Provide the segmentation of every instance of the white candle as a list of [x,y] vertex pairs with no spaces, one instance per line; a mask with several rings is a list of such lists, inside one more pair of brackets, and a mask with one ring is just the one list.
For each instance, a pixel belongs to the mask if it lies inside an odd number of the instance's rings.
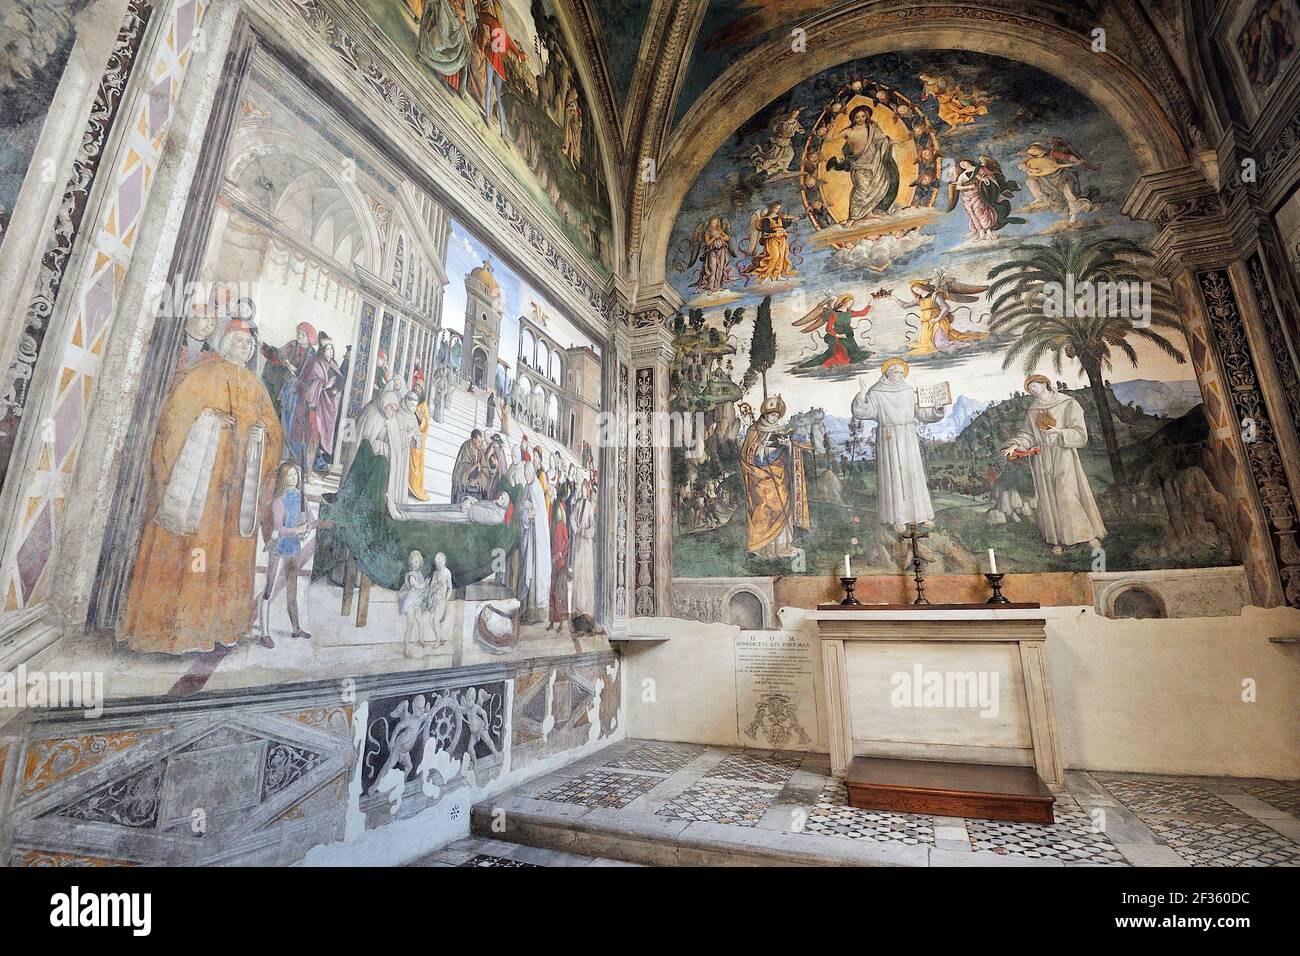
[[987,550],[990,566],[990,574],[997,574],[997,568],[995,554],[994,550],[991,548]]
[[844,557],[844,575],[847,579],[847,577],[851,577],[850,566],[850,557],[847,553]]

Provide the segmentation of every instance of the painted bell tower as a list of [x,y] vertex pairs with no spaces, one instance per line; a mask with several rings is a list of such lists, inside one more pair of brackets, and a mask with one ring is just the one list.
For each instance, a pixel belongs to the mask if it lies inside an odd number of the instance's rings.
[[503,295],[493,273],[491,261],[486,259],[482,265],[473,269],[465,277],[466,297],[466,312],[460,372],[477,388],[491,388],[497,368],[501,325],[504,307]]

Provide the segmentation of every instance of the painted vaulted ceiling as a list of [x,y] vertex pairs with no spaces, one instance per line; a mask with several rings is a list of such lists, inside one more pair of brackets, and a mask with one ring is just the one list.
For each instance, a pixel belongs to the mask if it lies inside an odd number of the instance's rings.
[[[1068,83],[1066,60],[1099,29],[1104,31],[1106,70],[1131,73],[1146,115],[1164,117],[1189,156],[1209,149],[1218,135],[1209,105],[1233,109],[1231,85],[1207,80],[1204,63],[1224,54],[1196,58],[1194,38],[1205,24],[1233,16],[1223,3],[1201,0],[1061,0],[923,3],[905,0],[468,0],[480,25],[493,18],[515,45],[505,57],[505,110],[484,120],[486,92],[455,43],[439,41],[439,22],[462,16],[465,0],[357,0],[358,7],[409,56],[434,74],[465,112],[500,137],[503,157],[578,247],[606,271],[635,276],[646,256],[663,254],[641,242],[663,177],[707,139],[715,145],[798,84],[837,65],[890,50],[985,49],[1035,66],[1055,57]],[[1017,55],[1017,46],[1031,36],[1042,53]],[[970,45],[986,33],[998,49]]]

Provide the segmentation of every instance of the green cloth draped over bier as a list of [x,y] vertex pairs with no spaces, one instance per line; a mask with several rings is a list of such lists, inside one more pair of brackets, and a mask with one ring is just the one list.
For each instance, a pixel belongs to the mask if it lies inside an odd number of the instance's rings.
[[519,547],[522,512],[519,489],[515,486],[502,486],[514,505],[511,521],[497,525],[473,524],[467,520],[393,519],[388,512],[386,493],[389,464],[386,458],[374,454],[367,441],[362,442],[350,469],[333,501],[322,502],[321,521],[333,523],[321,531],[313,577],[329,571],[341,557],[341,547],[346,546],[362,571],[372,582],[395,591],[402,586],[410,551],[422,552],[425,567],[432,567],[435,553],[443,552],[455,586],[459,588],[482,580],[494,574],[494,556],[499,552],[506,558]]

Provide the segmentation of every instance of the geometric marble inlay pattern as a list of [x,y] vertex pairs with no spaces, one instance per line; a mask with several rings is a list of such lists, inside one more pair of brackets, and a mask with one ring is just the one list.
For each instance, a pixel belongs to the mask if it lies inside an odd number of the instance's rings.
[[832,779],[823,789],[815,806],[809,810],[802,832],[884,842],[897,842],[909,845],[935,845],[932,817],[855,808],[848,805],[846,787],[842,781]]
[[715,778],[780,785],[785,783],[803,759],[803,754],[772,751],[746,751],[729,755],[706,775],[710,778]]
[[324,755],[278,741],[272,743],[266,756],[262,786],[262,800],[286,789],[325,760]]
[[973,848],[1003,855],[1012,854],[1034,858],[1050,858],[1073,863],[1080,862],[1127,865],[1127,861],[1103,832],[1097,830],[1093,820],[1069,798],[1058,797],[1054,810],[1055,823],[1051,825],[1002,821],[967,819],[966,828]]
[[540,864],[529,863],[504,857],[498,857],[486,854],[476,854],[475,856],[459,865],[461,867],[508,867],[541,868]]
[[1276,808],[1300,818],[1300,785],[1274,782],[1248,786],[1244,788],[1244,792]]
[[1203,866],[1300,866],[1300,845],[1265,825],[1251,821],[1217,820],[1185,820],[1144,816],[1144,821],[1156,836],[1167,843],[1189,864]]
[[1180,781],[1098,775],[1098,779],[1127,807],[1136,813],[1155,813],[1228,817],[1241,817],[1242,812],[1209,791],[1197,786]]
[[140,865],[133,861],[95,857],[63,852],[54,852],[30,849],[15,849],[11,856],[9,865],[15,867],[132,867]]
[[567,781],[547,792],[538,795],[537,799],[615,809],[620,809],[662,782],[659,778],[636,774],[597,769]]
[[663,773],[672,773],[687,765],[699,755],[699,751],[688,751],[658,744],[644,744],[603,765],[607,767],[633,769]]
[[699,782],[669,801],[656,814],[685,820],[713,822],[751,828],[759,822],[776,795],[773,791],[749,786]]
[[89,734],[77,737],[56,737],[40,741],[27,751],[27,764],[22,774],[22,795],[29,795],[91,766],[112,755],[134,747],[144,737],[158,734],[160,727],[150,727],[145,730],[122,731],[117,734]]

